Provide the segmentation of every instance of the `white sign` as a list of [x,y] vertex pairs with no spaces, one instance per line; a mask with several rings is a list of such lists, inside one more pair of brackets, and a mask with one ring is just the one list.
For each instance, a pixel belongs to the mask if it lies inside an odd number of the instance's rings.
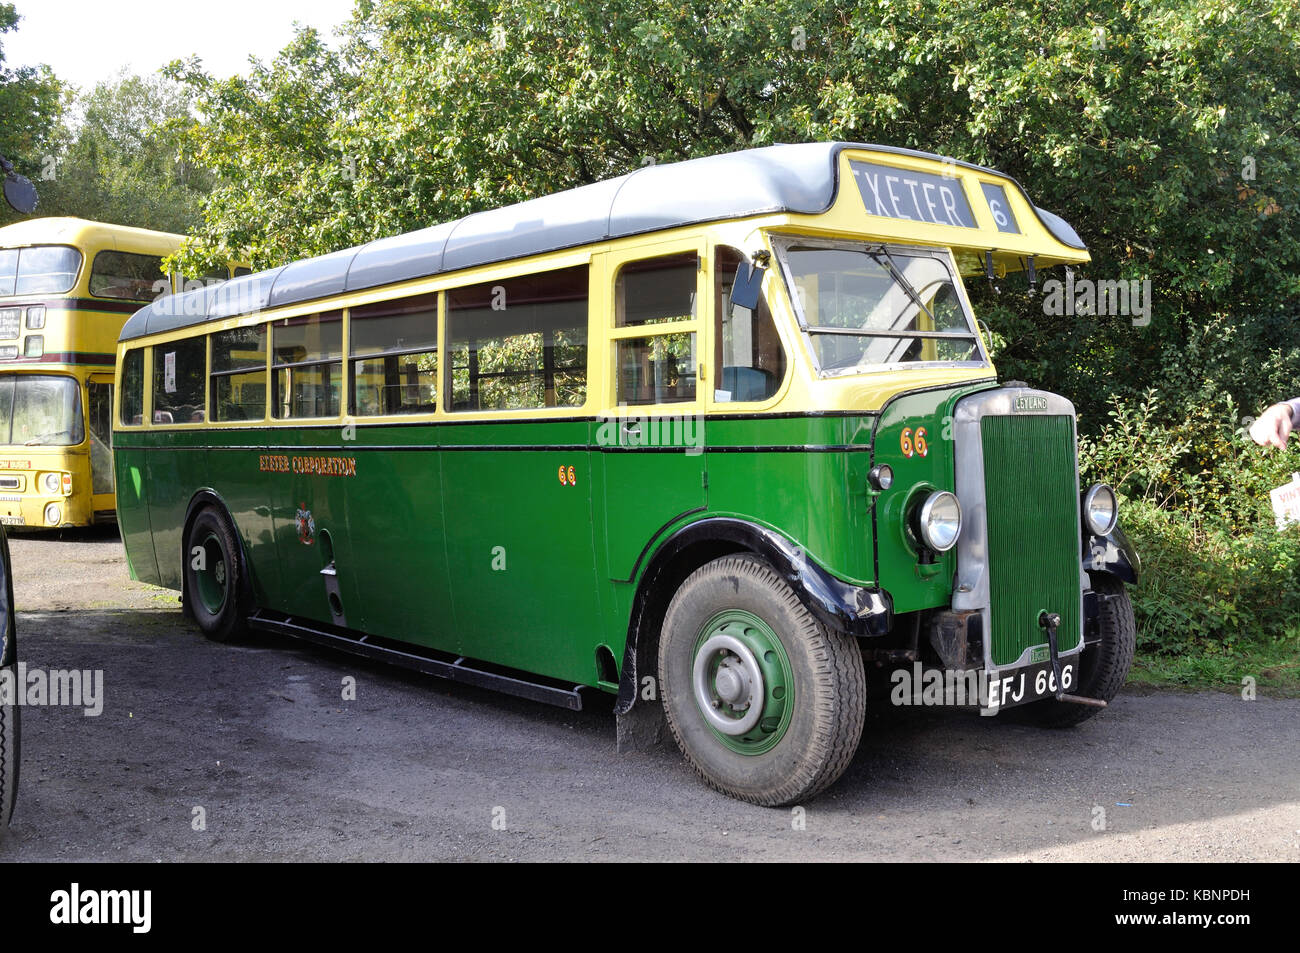
[[1278,529],[1283,529],[1289,522],[1300,522],[1300,473],[1294,473],[1291,482],[1270,491],[1270,495]]
[[176,352],[167,352],[165,355],[165,393],[176,393]]

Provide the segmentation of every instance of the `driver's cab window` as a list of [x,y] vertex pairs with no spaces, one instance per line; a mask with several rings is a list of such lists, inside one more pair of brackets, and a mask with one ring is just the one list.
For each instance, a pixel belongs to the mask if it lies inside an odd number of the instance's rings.
[[714,403],[766,401],[775,395],[784,377],[787,362],[765,297],[761,296],[755,310],[732,305],[729,296],[739,265],[744,259],[741,252],[731,247],[718,247],[715,253]]

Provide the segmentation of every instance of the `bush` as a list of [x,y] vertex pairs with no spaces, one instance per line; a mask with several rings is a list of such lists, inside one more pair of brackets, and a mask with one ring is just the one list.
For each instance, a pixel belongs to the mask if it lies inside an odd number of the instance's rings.
[[1109,482],[1121,497],[1121,521],[1142,558],[1143,574],[1132,599],[1138,619],[1139,650],[1151,655],[1230,654],[1280,635],[1300,617],[1300,526],[1277,531],[1267,491],[1289,480],[1293,471],[1300,470],[1300,451],[1264,451],[1245,438],[1249,418],[1239,418],[1230,399],[1203,394],[1203,399],[1177,408],[1165,408],[1153,390],[1135,401],[1113,398],[1108,423],[1098,436],[1080,438],[1080,465],[1084,480]]

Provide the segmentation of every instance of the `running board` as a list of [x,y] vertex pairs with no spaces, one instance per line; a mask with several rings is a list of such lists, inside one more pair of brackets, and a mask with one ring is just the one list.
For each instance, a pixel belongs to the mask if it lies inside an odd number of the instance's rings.
[[567,687],[471,666],[464,657],[447,656],[451,661],[394,647],[389,641],[275,613],[258,610],[248,617],[248,623],[251,628],[302,639],[352,654],[380,661],[466,684],[495,690],[503,693],[576,711],[582,711],[581,685]]

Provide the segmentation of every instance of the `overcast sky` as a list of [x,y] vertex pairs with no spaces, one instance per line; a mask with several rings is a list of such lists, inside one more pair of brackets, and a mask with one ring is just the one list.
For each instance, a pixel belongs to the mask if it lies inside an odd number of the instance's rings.
[[268,61],[292,39],[294,22],[315,27],[329,40],[335,27],[349,19],[354,0],[224,0],[199,4],[193,0],[13,0],[21,18],[16,31],[0,36],[7,67],[47,63],[60,79],[86,89],[124,68],[131,73],[150,74],[169,61],[198,54],[209,72],[222,76],[246,72],[250,54]]

